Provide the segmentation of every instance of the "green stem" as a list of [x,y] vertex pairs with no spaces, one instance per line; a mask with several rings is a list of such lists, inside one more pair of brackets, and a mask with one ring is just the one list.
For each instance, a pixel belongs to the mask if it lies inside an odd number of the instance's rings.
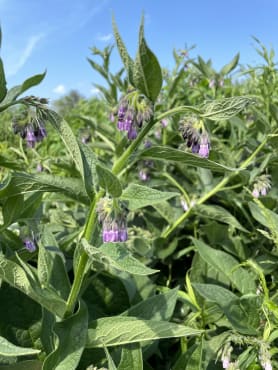
[[[202,204],[208,199],[214,195],[218,192],[224,190],[226,185],[230,180],[232,177],[236,176],[239,172],[240,171],[235,171],[237,172],[232,173],[225,177],[210,191],[202,196],[196,203],[197,205],[201,205]],[[181,223],[187,219],[191,212],[192,208],[191,206],[187,211],[174,222],[174,224],[165,229],[163,233],[161,235],[162,238],[167,238]],[[240,165],[239,170],[241,170],[247,167],[253,160],[256,156],[262,149],[266,143],[267,142],[267,138],[264,139],[264,140],[248,158]]]
[[186,191],[172,176],[165,172],[163,174],[164,178],[165,177],[175,186],[178,188],[183,195],[188,205],[190,205],[190,199]]
[[[75,305],[77,301],[85,275],[86,266],[89,258],[85,251],[83,250],[80,255],[72,287],[66,304],[66,308],[65,317],[70,316],[74,311]],[[104,190],[100,190],[96,195],[91,203],[90,209],[88,215],[87,221],[83,232],[83,236],[89,243],[95,226],[96,214],[96,208],[98,200],[104,195]]]

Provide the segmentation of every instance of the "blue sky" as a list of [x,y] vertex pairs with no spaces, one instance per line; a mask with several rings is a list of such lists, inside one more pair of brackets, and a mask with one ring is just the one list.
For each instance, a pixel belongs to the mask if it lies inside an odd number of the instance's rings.
[[[205,60],[211,58],[216,69],[226,63],[239,51],[241,55],[240,62],[244,64],[249,63],[259,63],[260,59],[254,49],[254,42],[251,37],[253,35],[260,39],[268,48],[272,46],[277,52],[278,48],[278,32],[277,26],[278,0],[235,0],[231,1],[217,0],[99,0],[0,0],[0,20],[3,33],[1,55],[3,59],[9,87],[14,86],[34,74],[40,73],[47,69],[47,75],[42,84],[30,92],[42,97],[46,97],[53,100],[75,88],[88,97],[95,93],[93,82],[102,83],[102,79],[92,69],[86,59],[90,54],[90,47],[95,46],[102,48],[113,42],[111,20],[114,13],[121,34],[132,57],[136,53],[138,29],[142,12],[145,13],[145,31],[148,44],[157,56],[162,66],[170,68],[173,66],[172,48],[180,49],[195,44],[196,48],[192,51],[191,56],[201,55]],[[113,51],[112,65],[114,72],[120,68],[121,63],[116,50]]]

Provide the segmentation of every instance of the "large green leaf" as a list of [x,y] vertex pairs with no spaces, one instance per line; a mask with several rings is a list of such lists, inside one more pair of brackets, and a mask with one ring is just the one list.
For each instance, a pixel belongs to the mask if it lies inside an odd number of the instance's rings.
[[89,324],[87,344],[86,347],[90,348],[94,348],[106,346],[113,346],[146,341],[167,338],[201,335],[200,334],[204,331],[164,321],[143,320],[133,317],[126,317],[117,316],[113,317],[108,317],[99,319],[94,321]]
[[82,181],[76,178],[69,178],[52,175],[44,173],[37,174],[31,175],[32,174],[22,173],[16,172],[4,183],[0,189],[0,199],[2,199],[33,192],[60,192],[71,198],[86,204],[89,204],[89,199],[87,195],[84,187]]
[[47,226],[45,226],[40,240],[40,244],[38,258],[38,277],[42,286],[45,287],[51,287],[65,300],[67,300],[70,290],[70,284],[67,273],[65,265],[65,258],[60,250],[55,238]]
[[235,56],[228,64],[224,65],[220,71],[220,74],[224,76],[231,72],[238,64],[240,55],[238,52]]
[[145,186],[134,184],[132,183],[124,190],[120,199],[128,201],[130,210],[136,210],[136,209],[151,205],[154,205],[161,202],[162,200],[166,200],[181,194],[174,192],[165,192],[150,188]]
[[21,361],[17,363],[8,365],[1,365],[1,370],[41,370],[42,364],[39,360],[28,360],[26,361]]
[[162,85],[162,74],[160,66],[158,61],[156,57],[153,53],[148,47],[146,41],[144,37],[144,18],[142,18],[139,34],[139,45],[137,55],[135,60],[133,73],[134,83],[135,87],[141,92],[145,95],[154,103],[161,89]]
[[151,269],[146,266],[134,257],[132,255],[124,245],[120,243],[107,243],[103,244],[98,248],[94,247],[88,243],[85,239],[82,239],[82,244],[91,261],[100,263],[114,268],[118,270],[127,272],[131,274],[140,275],[149,275],[158,272],[158,270]]
[[79,142],[79,146],[82,158],[83,163],[84,179],[84,183],[87,193],[91,199],[96,191],[97,179],[96,167],[97,159],[94,153],[89,147],[89,146]]
[[19,96],[23,93],[30,88],[39,84],[44,78],[47,72],[43,72],[45,73],[35,75],[25,80],[21,85],[15,86],[9,90],[8,91],[6,95],[4,100],[1,102],[0,107],[0,111],[2,110],[1,107],[4,106],[8,105],[16,100],[18,96]]
[[98,164],[96,166],[96,171],[98,175],[99,185],[105,190],[112,196],[115,197],[119,197],[122,193],[122,189],[121,184],[118,178],[108,169]]
[[257,222],[258,220],[258,222],[272,231],[274,235],[278,236],[278,214],[277,214],[264,206],[263,203],[262,203],[258,201],[258,203],[253,202],[249,202],[248,205],[252,215]]
[[19,290],[27,295],[32,299],[40,304],[51,312],[58,316],[62,317],[65,311],[66,307],[66,302],[59,297],[54,291],[46,288],[41,287],[37,278],[28,266],[21,261],[22,266],[6,258],[2,255],[0,255],[0,278],[2,279],[13,287]]
[[113,31],[117,46],[119,53],[126,70],[129,81],[132,85],[134,84],[133,75],[134,63],[132,59],[129,55],[127,51],[126,47],[119,33],[114,17],[113,16],[112,23],[113,27]]
[[231,213],[222,207],[221,206],[213,205],[206,205],[202,204],[195,207],[194,208],[195,213],[196,213],[202,217],[208,218],[222,222],[227,224],[239,230],[246,232],[248,232],[248,230],[243,227]]
[[223,251],[212,248],[200,240],[193,238],[192,239],[202,259],[216,270],[224,274],[227,279],[242,293],[255,292],[257,287],[255,283],[254,276],[246,269],[239,267],[239,262],[234,257]]
[[129,369],[136,370],[143,370],[143,362],[142,351],[139,343],[132,343],[134,344],[127,345],[122,348],[121,356],[121,360],[117,370],[131,370]]
[[209,102],[205,102],[200,108],[201,112],[200,117],[205,118],[215,121],[228,119],[236,115],[240,112],[249,104],[254,102],[254,98],[249,96],[237,96],[235,97],[225,98],[218,100],[214,100]]
[[193,166],[205,168],[209,169],[216,172],[222,172],[235,171],[238,169],[231,168],[212,161],[204,158],[202,158],[197,155],[180,150],[165,146],[154,146],[143,151],[139,154],[139,158],[147,158],[173,162],[181,162]]
[[63,370],[76,369],[79,362],[86,343],[88,322],[88,318],[87,307],[85,303],[81,301],[78,311],[71,316],[61,322],[57,322],[53,329],[54,332],[57,336],[57,347],[52,353],[48,355],[44,362],[42,370]]
[[3,205],[2,210],[4,221],[4,223],[2,227],[0,227],[0,230],[7,227],[17,220],[20,216],[24,206],[24,197],[21,193],[17,195],[6,199]]
[[175,308],[178,295],[178,288],[167,291],[168,292],[155,295],[138,303],[138,304],[130,308],[125,312],[120,315],[125,316],[132,316],[140,318],[147,320],[158,320],[156,321],[165,320],[170,320],[171,317]]
[[251,294],[244,296],[241,298],[238,297],[230,291],[220,286],[211,284],[205,284],[193,283],[194,289],[207,300],[215,303],[219,305],[230,322],[234,328],[242,334],[253,335],[257,335],[256,329],[258,328],[261,314],[260,309],[261,302],[259,297],[255,294]]
[[0,355],[9,357],[14,356],[21,356],[34,355],[40,353],[40,350],[29,348],[19,347],[9,342],[9,341],[2,337],[0,337]]
[[7,91],[5,75],[3,63],[1,57],[0,59],[0,104],[3,101],[7,93]]

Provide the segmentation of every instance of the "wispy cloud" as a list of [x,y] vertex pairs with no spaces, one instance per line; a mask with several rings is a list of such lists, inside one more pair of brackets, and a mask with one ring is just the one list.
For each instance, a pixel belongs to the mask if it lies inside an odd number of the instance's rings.
[[66,87],[62,84],[60,84],[56,86],[53,90],[53,92],[59,95],[61,95],[65,93],[66,91]]
[[[42,34],[33,35],[28,39],[25,48],[23,49],[18,57],[14,56],[14,60],[12,60],[7,64],[7,72],[6,72],[8,77],[11,76],[16,75],[19,70],[23,67],[32,54],[32,53],[39,42],[45,35],[41,33]],[[18,60],[16,62],[15,59],[16,59]]]
[[113,36],[113,35],[114,34],[111,33],[103,35],[99,34],[96,36],[96,40],[104,42],[107,42],[111,40]]

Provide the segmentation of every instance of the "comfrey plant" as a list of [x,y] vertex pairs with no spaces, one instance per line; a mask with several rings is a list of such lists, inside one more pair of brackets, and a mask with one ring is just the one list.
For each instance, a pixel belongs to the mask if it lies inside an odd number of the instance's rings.
[[[108,70],[112,46],[103,51],[93,48],[93,54],[102,58],[103,66],[90,59],[90,64],[106,78],[109,88],[99,87],[105,100],[101,114],[95,108],[99,102],[88,102],[80,105],[80,112],[66,121],[49,107],[46,100],[31,96],[21,97],[27,89],[41,82],[45,74],[33,76],[21,85],[7,91],[3,64],[0,60],[0,113],[15,105],[21,106],[15,111],[11,129],[17,134],[0,157],[4,180],[0,188],[1,221],[0,246],[0,277],[2,281],[0,292],[0,365],[7,369],[79,370],[100,368],[117,369],[228,369],[277,368],[277,292],[276,276],[278,238],[275,147],[277,132],[277,117],[271,101],[257,113],[262,100],[258,98],[256,108],[251,104],[255,99],[247,94],[258,89],[257,83],[264,77],[258,75],[250,83],[252,88],[233,86],[229,78],[225,78],[225,94],[220,99],[203,101],[190,86],[192,68],[188,59],[186,71],[181,64],[164,80],[158,60],[145,41],[143,19],[139,31],[138,51],[134,59],[130,56],[114,22],[114,37],[125,68],[114,75]],[[250,113],[260,117],[246,126],[243,118]],[[235,59],[231,65],[221,71],[224,77],[237,65]],[[259,199],[249,189],[253,187],[262,195],[269,190],[268,196]],[[204,96],[211,96],[211,89],[204,83]],[[255,178],[262,173],[271,175],[272,189],[268,176]],[[277,76],[269,63],[274,82]],[[278,99],[273,92],[265,97]],[[199,58],[199,63],[205,72],[206,67]],[[110,122],[107,117],[109,112],[113,113]],[[267,83],[263,91],[273,86]],[[262,123],[262,111],[266,112]]]

